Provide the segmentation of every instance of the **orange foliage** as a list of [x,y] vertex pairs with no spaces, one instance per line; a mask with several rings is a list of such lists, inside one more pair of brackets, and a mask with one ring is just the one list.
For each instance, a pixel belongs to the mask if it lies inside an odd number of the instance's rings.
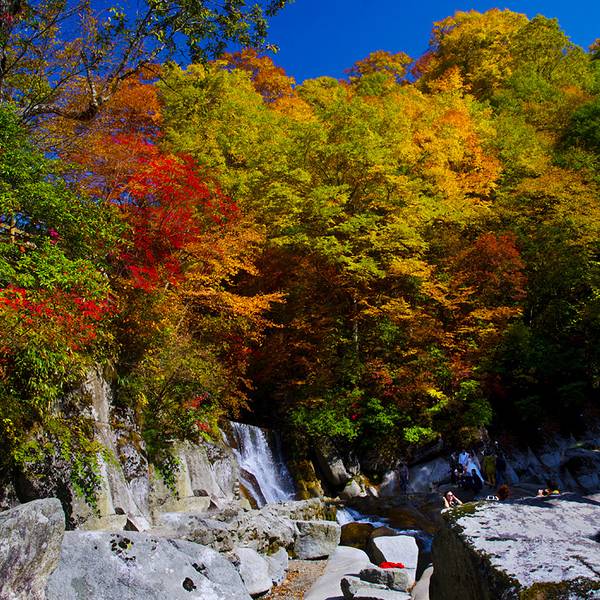
[[371,53],[364,59],[357,61],[352,68],[347,71],[351,79],[375,73],[385,73],[399,82],[406,76],[407,67],[413,60],[403,52],[393,54],[387,51],[380,50]]
[[270,103],[293,95],[293,86],[295,82],[293,78],[286,75],[284,69],[275,65],[270,57],[259,55],[256,50],[247,48],[241,51],[224,55],[221,60],[229,67],[244,71],[248,73],[256,91],[261,94],[264,100]]
[[422,173],[433,180],[440,191],[449,198],[458,195],[485,198],[496,188],[501,166],[493,154],[483,148],[477,128],[464,103],[458,101],[440,114],[436,120],[431,123],[431,129],[422,129],[414,134],[414,138],[426,158],[422,165]]
[[155,86],[138,75],[125,80],[93,121],[81,123],[71,119],[58,119],[52,122],[52,133],[56,138],[64,158],[80,165],[85,173],[82,183],[92,193],[104,199],[113,200],[120,194],[124,183],[137,169],[140,162],[148,152],[150,145],[159,139],[162,121],[160,104]]

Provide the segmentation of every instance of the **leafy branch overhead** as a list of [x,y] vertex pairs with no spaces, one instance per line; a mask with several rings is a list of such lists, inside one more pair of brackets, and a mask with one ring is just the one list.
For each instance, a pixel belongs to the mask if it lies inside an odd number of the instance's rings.
[[[220,55],[230,43],[263,48],[267,34],[267,17],[273,16],[286,4],[286,0],[253,2],[250,6],[243,0],[226,2],[192,1],[175,2],[160,0],[137,3],[134,8],[127,4],[110,6],[105,3],[88,0],[32,0],[28,2],[7,3],[0,17],[0,100],[16,102],[23,120],[30,122],[53,114],[81,121],[90,121],[114,94],[122,82],[142,68],[167,60],[205,60]],[[187,51],[180,47],[182,37],[186,42]]]

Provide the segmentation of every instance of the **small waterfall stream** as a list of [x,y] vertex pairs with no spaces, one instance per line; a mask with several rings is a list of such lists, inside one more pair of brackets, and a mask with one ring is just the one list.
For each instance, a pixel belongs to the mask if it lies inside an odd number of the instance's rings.
[[234,439],[233,449],[240,468],[240,482],[249,492],[259,507],[263,506],[267,503],[291,500],[295,498],[294,482],[285,463],[279,440],[275,434],[261,428],[243,423],[231,422],[231,426]]
[[338,507],[336,520],[341,526],[350,523],[371,523],[375,528],[384,526],[394,530],[397,534],[410,536],[416,539],[421,552],[430,553],[433,536],[421,530],[413,529],[403,529],[393,526],[388,518],[375,515],[366,515],[355,509],[348,507]]

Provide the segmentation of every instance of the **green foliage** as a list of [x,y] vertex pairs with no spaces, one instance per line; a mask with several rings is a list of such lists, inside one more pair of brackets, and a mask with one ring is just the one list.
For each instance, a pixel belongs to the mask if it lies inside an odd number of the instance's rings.
[[585,104],[575,111],[571,116],[568,128],[565,137],[565,142],[570,145],[576,145],[590,151],[600,154],[600,98],[597,98]]
[[79,383],[88,368],[105,354],[112,339],[109,325],[110,307],[110,288],[102,269],[106,267],[105,251],[115,238],[110,212],[74,193],[60,176],[60,163],[46,159],[30,145],[13,111],[4,106],[0,111],[0,221],[4,226],[0,233],[0,326],[3,332],[0,354],[0,421],[2,429],[3,467],[15,463],[31,469],[32,453],[46,455],[55,447],[73,462],[72,478],[76,488],[90,500],[97,477],[97,454],[99,447],[92,442],[93,434],[89,427],[78,424],[78,414],[67,427],[58,413],[59,403],[69,389]]
[[363,426],[374,433],[375,436],[386,436],[394,432],[398,424],[401,419],[401,415],[398,410],[393,404],[386,406],[378,398],[371,398],[366,401],[362,418]]
[[337,440],[352,441],[356,439],[360,431],[356,413],[352,413],[355,395],[351,394],[346,396],[325,398],[320,400],[312,399],[309,406],[300,406],[294,409],[290,419],[293,426],[313,438],[324,437]]
[[417,446],[431,441],[437,437],[436,433],[430,427],[414,426],[403,429],[403,438],[406,443]]
[[[12,439],[13,455],[13,464],[26,476],[34,480],[42,478],[49,482],[57,480],[52,472],[58,468],[68,473],[71,484],[76,494],[89,504],[92,508],[97,509],[97,494],[101,481],[100,459],[109,462],[115,460],[100,443],[94,439],[93,422],[91,418],[81,415],[75,415],[69,418],[56,414],[46,418],[42,425],[34,427],[26,439]],[[14,437],[17,432],[14,428],[9,427],[5,429],[8,436]],[[61,493],[60,489],[47,489],[51,493]],[[81,407],[75,407],[76,411]]]
[[479,382],[474,380],[468,380],[461,382],[455,398],[463,405],[467,407],[462,417],[462,421],[469,427],[476,428],[485,427],[491,423],[493,414],[492,408],[488,399],[484,397]]

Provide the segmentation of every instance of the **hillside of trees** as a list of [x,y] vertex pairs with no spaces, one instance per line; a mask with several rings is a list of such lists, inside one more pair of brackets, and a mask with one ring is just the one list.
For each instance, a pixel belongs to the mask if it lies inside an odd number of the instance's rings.
[[[34,465],[55,452],[72,457],[75,477],[83,488],[97,467],[98,451],[84,407],[69,394],[94,364],[106,365],[114,374],[117,403],[137,415],[151,461],[165,466],[173,440],[211,438],[222,418],[244,418],[281,427],[307,440],[330,437],[359,450],[373,446],[397,455],[441,436],[450,444],[469,443],[484,426],[516,435],[575,430],[597,416],[600,366],[600,43],[586,50],[572,44],[555,20],[500,10],[460,12],[434,24],[428,52],[418,58],[378,50],[349,68],[345,80],[322,77],[297,84],[268,55],[253,49],[264,37],[264,16],[237,12],[193,18],[186,5],[150,1],[147,19],[132,23],[115,9],[106,22],[54,1],[6,8],[0,17],[0,444],[3,471]],[[192,63],[179,67],[168,54],[180,33],[187,35]],[[228,40],[238,40],[250,49],[223,54]],[[264,5],[268,17],[286,2]]]

